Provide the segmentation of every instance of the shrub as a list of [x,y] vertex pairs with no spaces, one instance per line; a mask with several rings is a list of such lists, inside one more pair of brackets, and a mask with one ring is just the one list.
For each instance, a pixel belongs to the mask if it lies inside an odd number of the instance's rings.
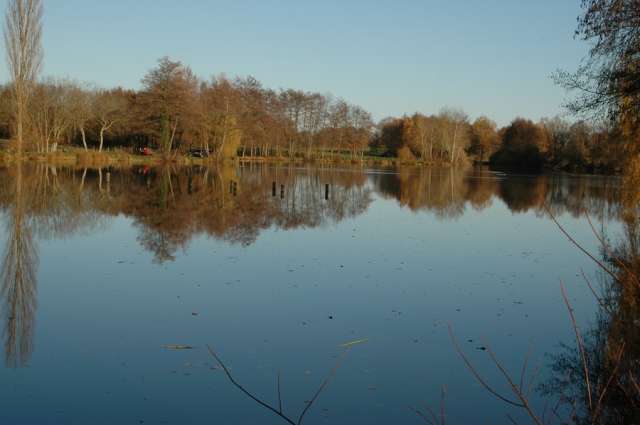
[[398,160],[402,163],[414,163],[416,162],[416,158],[415,156],[409,147],[405,146],[404,146],[399,149],[398,148],[397,154]]

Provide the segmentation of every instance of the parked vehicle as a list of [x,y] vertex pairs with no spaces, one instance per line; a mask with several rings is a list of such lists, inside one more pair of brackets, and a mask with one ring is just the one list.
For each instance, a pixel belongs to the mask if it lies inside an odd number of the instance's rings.
[[189,152],[190,156],[198,158],[204,158],[208,157],[210,153],[205,149],[191,149]]
[[149,147],[143,146],[145,147],[141,147],[137,148],[137,154],[144,156],[149,156],[153,155],[153,151]]

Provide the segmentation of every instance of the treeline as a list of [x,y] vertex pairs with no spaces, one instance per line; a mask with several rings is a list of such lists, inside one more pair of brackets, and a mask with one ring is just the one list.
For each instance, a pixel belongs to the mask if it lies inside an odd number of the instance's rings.
[[[253,77],[231,79],[221,75],[206,81],[196,77],[189,67],[165,57],[143,77],[141,90],[99,89],[67,79],[45,79],[36,83],[29,98],[23,125],[25,150],[51,154],[66,145],[101,152],[105,149],[122,148],[131,149],[149,147],[166,156],[198,150],[202,154],[217,159],[237,157],[264,157],[318,159],[360,159],[365,156],[397,157],[402,163],[455,164],[471,162],[490,162],[494,167],[533,171],[545,168],[607,173],[617,172],[625,157],[625,135],[615,127],[595,126],[583,121],[571,123],[560,118],[544,119],[536,123],[519,117],[503,129],[484,115],[473,121],[462,110],[446,109],[435,115],[415,114],[398,118],[386,118],[375,126],[370,114],[362,108],[332,96],[290,89],[273,90],[265,88]],[[0,138],[10,138],[12,134],[12,108],[11,85],[0,88]]]
[[544,119],[537,123],[519,117],[507,126],[499,129],[495,122],[483,116],[472,122],[462,110],[445,109],[438,114],[428,116],[418,113],[400,118],[387,118],[380,123],[371,146],[382,155],[396,156],[405,162],[422,161],[432,163],[455,163],[468,161],[489,162],[497,168],[507,168],[532,171],[537,171],[544,167],[574,171],[583,171],[609,173],[617,172],[625,156],[625,137],[619,130],[605,126],[596,127],[584,121],[571,123],[560,118]]
[[[277,91],[265,88],[253,77],[229,79],[222,74],[207,81],[197,78],[188,66],[163,57],[142,80],[142,88],[138,91],[119,88],[106,90],[95,88],[65,79],[46,79],[36,83],[28,104],[25,125],[25,149],[44,153],[55,152],[63,145],[74,145],[101,151],[106,148],[123,147],[152,147],[165,154],[200,149],[217,157],[254,156],[322,157],[328,154],[347,154],[354,158],[363,155],[368,148],[373,126],[371,115],[363,109],[332,96],[289,89]],[[11,86],[2,88],[0,111],[0,137],[8,138],[11,133]]]

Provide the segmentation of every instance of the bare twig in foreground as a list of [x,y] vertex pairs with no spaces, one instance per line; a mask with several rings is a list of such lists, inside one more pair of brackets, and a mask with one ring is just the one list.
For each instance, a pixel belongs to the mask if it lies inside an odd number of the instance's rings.
[[625,343],[622,344],[615,358],[616,359],[615,366],[610,376],[600,394],[597,405],[592,413],[592,424],[595,424],[601,412],[605,396],[614,379],[615,379],[619,369],[621,363],[625,348]]
[[426,423],[432,425],[446,425],[446,408],[445,403],[447,391],[446,385],[441,388],[441,395],[440,406],[439,419],[434,411],[428,406],[425,407],[430,416],[430,418],[425,414],[417,408],[409,406],[409,409],[422,419]]
[[581,274],[592,294],[602,309],[608,312],[610,312],[610,308],[606,305],[603,299],[597,294],[593,285],[590,280],[587,276],[583,269],[581,269]]
[[432,417],[432,420],[428,417],[421,411],[414,407],[410,406],[409,405],[409,409],[422,419],[424,422],[430,425],[438,425],[437,420],[435,416],[431,410],[429,408],[428,410]]
[[337,372],[343,361],[349,351],[351,346],[347,346],[340,355],[335,365],[332,369],[301,413],[296,422],[283,412],[281,392],[280,373],[278,373],[277,387],[278,401],[278,407],[276,408],[254,395],[237,382],[221,359],[216,353],[211,346],[207,345],[208,350],[211,355],[223,370],[226,376],[231,383],[251,399],[263,407],[272,412],[290,425],[301,425],[305,416],[312,406],[317,400],[320,395],[326,388]]
[[[456,350],[478,382],[490,393],[501,400],[511,405],[525,410],[534,423],[538,425],[544,425],[537,415],[531,407],[528,398],[523,389],[525,386],[523,378],[520,386],[517,384],[498,359],[487,344],[487,350],[494,364],[501,373],[510,387],[513,393],[519,401],[513,401],[501,395],[483,380],[473,365],[463,352],[460,347],[454,335],[451,325],[449,325],[449,334],[454,346]],[[523,367],[522,375],[526,374],[526,363]]]
[[511,400],[506,397],[501,395],[485,382],[483,378],[479,374],[473,365],[463,352],[459,345],[457,340],[454,335],[451,325],[449,325],[449,334],[455,349],[459,355],[465,363],[467,367],[474,376],[479,383],[489,392],[496,397],[502,401],[513,406],[523,408],[521,407],[525,407],[520,403]]
[[570,235],[558,221],[545,203],[544,208],[552,220],[563,234],[567,237],[570,242],[586,255],[593,261],[604,271],[612,277],[615,281],[620,282],[619,278],[608,268],[600,261],[596,258],[589,252]]
[[544,423],[538,417],[531,407],[529,401],[527,397],[517,385],[506,370],[502,364],[497,358],[489,346],[487,346],[487,350],[492,360],[510,386],[515,396],[520,400],[522,408],[524,409],[535,423],[539,425],[543,425]]
[[601,245],[609,258],[616,262],[625,272],[634,279],[636,285],[640,285],[638,278],[627,266],[619,257],[612,252],[609,246],[601,235],[597,231],[588,213],[585,208],[584,213],[594,235]]
[[560,285],[563,299],[568,310],[576,338],[581,358],[588,401],[590,411],[593,411],[593,406],[591,386],[588,369],[588,363],[585,350],[584,343],[581,333],[577,324],[573,310],[567,296],[564,284],[561,281]]

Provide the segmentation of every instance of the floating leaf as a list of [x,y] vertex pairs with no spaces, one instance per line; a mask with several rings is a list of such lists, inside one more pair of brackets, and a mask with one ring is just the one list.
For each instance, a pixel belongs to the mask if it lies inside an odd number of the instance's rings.
[[195,348],[194,347],[187,345],[162,345],[161,347],[165,349],[172,350],[192,350]]
[[368,342],[370,340],[367,338],[365,339],[361,339],[345,343],[340,345],[340,347],[345,348],[349,348],[356,345]]

